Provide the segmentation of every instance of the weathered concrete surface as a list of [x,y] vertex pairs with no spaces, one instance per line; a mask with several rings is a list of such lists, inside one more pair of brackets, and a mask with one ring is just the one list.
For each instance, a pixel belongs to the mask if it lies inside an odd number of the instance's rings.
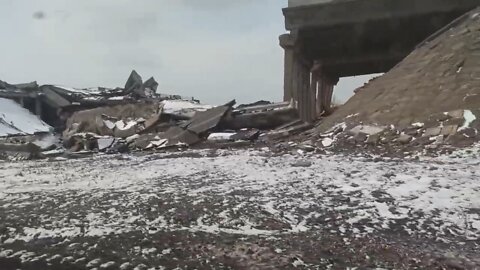
[[330,1],[323,4],[290,7],[283,10],[286,21],[286,29],[298,36],[298,42],[305,57],[310,60],[321,60],[326,71],[340,77],[383,72],[387,71],[412,51],[417,44],[453,20],[480,4],[479,0],[460,0],[456,1],[446,0],[365,0],[361,1]]
[[288,6],[291,7],[301,6],[318,4],[327,3],[336,0],[289,0],[288,2]]

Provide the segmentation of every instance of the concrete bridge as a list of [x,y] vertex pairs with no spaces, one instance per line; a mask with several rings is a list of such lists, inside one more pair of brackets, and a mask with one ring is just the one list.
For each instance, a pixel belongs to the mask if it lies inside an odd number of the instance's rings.
[[329,112],[334,87],[341,77],[386,72],[410,53],[420,43],[468,11],[480,5],[480,0],[290,0],[287,8],[283,9],[286,28],[290,33],[280,36],[280,44],[285,51],[284,101],[293,99],[297,102],[301,118],[306,121],[313,121],[320,115]]

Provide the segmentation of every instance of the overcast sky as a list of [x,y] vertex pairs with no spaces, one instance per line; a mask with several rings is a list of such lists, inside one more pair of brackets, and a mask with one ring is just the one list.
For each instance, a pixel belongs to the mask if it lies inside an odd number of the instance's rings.
[[[0,25],[1,43],[0,79],[12,83],[18,83],[36,80],[41,84],[58,84],[76,87],[104,86],[109,87],[123,86],[131,70],[135,69],[146,79],[153,75],[159,83],[160,92],[196,97],[206,103],[220,104],[235,98],[240,103],[262,100],[281,101],[283,93],[283,52],[278,43],[278,36],[285,32],[281,9],[287,5],[287,0],[0,0]],[[336,95],[343,101],[356,86],[363,84],[365,78],[358,78],[342,82]]]

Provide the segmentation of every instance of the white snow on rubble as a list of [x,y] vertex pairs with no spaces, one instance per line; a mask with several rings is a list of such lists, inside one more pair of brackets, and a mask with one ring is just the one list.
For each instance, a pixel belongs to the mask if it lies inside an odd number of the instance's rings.
[[0,137],[15,135],[32,135],[30,134],[49,132],[52,128],[47,124],[42,121],[34,115],[17,103],[9,99],[0,98]]
[[465,129],[469,127],[472,122],[476,120],[476,116],[471,112],[473,111],[468,110],[464,110],[464,114],[463,115],[465,121],[463,125],[463,126],[458,129],[460,131]]
[[198,111],[205,111],[214,107],[210,105],[205,105],[194,102],[182,100],[166,100],[161,102],[163,106],[163,112],[167,114],[178,115],[189,117],[193,117],[194,113]]
[[[170,158],[164,154],[143,157],[121,156],[99,156],[87,159],[49,162],[0,163],[0,206],[19,218],[26,216],[39,220],[40,226],[26,226],[3,241],[8,244],[16,240],[28,241],[49,236],[75,237],[80,235],[95,236],[124,233],[137,230],[148,231],[152,228],[171,231],[180,230],[247,235],[278,235],[325,229],[341,234],[368,235],[392,229],[413,235],[419,235],[446,242],[456,239],[478,240],[480,236],[480,204],[479,161],[475,158],[462,158],[444,157],[413,162],[388,159],[376,162],[362,157],[328,156],[309,157],[313,166],[300,168],[289,165],[303,157],[288,155],[272,157],[261,151],[220,152],[219,157],[207,157],[207,152],[197,151],[198,157],[184,157]],[[194,208],[198,210],[187,215],[192,219],[188,225],[177,220],[177,214]],[[157,213],[152,217],[138,212],[140,205],[148,207],[150,212]],[[267,220],[283,225],[273,228],[262,225]],[[47,205],[55,205],[55,209],[42,214]],[[148,204],[159,199],[164,203]],[[68,218],[72,212],[77,216]],[[158,209],[163,204],[166,208]]]

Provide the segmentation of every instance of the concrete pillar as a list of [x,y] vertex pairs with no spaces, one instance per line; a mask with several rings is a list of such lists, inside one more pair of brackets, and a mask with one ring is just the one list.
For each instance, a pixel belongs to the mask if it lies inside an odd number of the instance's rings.
[[299,113],[300,119],[307,122],[311,122],[315,119],[314,92],[311,87],[311,70],[312,63],[303,56],[301,43],[299,42],[297,33],[294,32],[280,36],[280,44],[285,51],[284,76],[284,101],[289,101],[293,99],[297,106]]
[[321,115],[323,111],[322,108],[322,101],[321,103],[323,85],[321,69],[321,65],[319,62],[315,61],[314,62],[313,66],[311,70],[312,78],[311,86],[312,96],[312,110],[313,110],[312,114],[317,118]]
[[311,122],[315,120],[314,105],[314,101],[311,86],[312,88],[311,77],[310,66],[307,62],[303,61],[299,58],[296,62],[296,66],[298,67],[298,78],[295,80],[299,81],[295,90],[298,96],[298,108],[300,116],[300,119],[306,122]]
[[294,35],[288,34],[284,34],[279,37],[280,46],[284,49],[284,101],[290,101],[293,97],[294,86],[293,83],[293,79],[295,60],[295,47],[296,39]]
[[331,104],[333,95],[334,87],[338,82],[338,78],[334,78],[324,75],[322,79],[324,81],[323,85],[322,94],[323,98],[322,99],[322,104],[321,106],[325,114],[330,114],[331,112]]
[[329,114],[331,110],[331,105],[333,94],[334,87],[338,82],[338,78],[335,78],[327,74],[322,68],[320,62],[315,62],[315,63],[312,69],[312,78],[318,81],[317,85],[316,102],[316,115],[319,116],[323,114]]

